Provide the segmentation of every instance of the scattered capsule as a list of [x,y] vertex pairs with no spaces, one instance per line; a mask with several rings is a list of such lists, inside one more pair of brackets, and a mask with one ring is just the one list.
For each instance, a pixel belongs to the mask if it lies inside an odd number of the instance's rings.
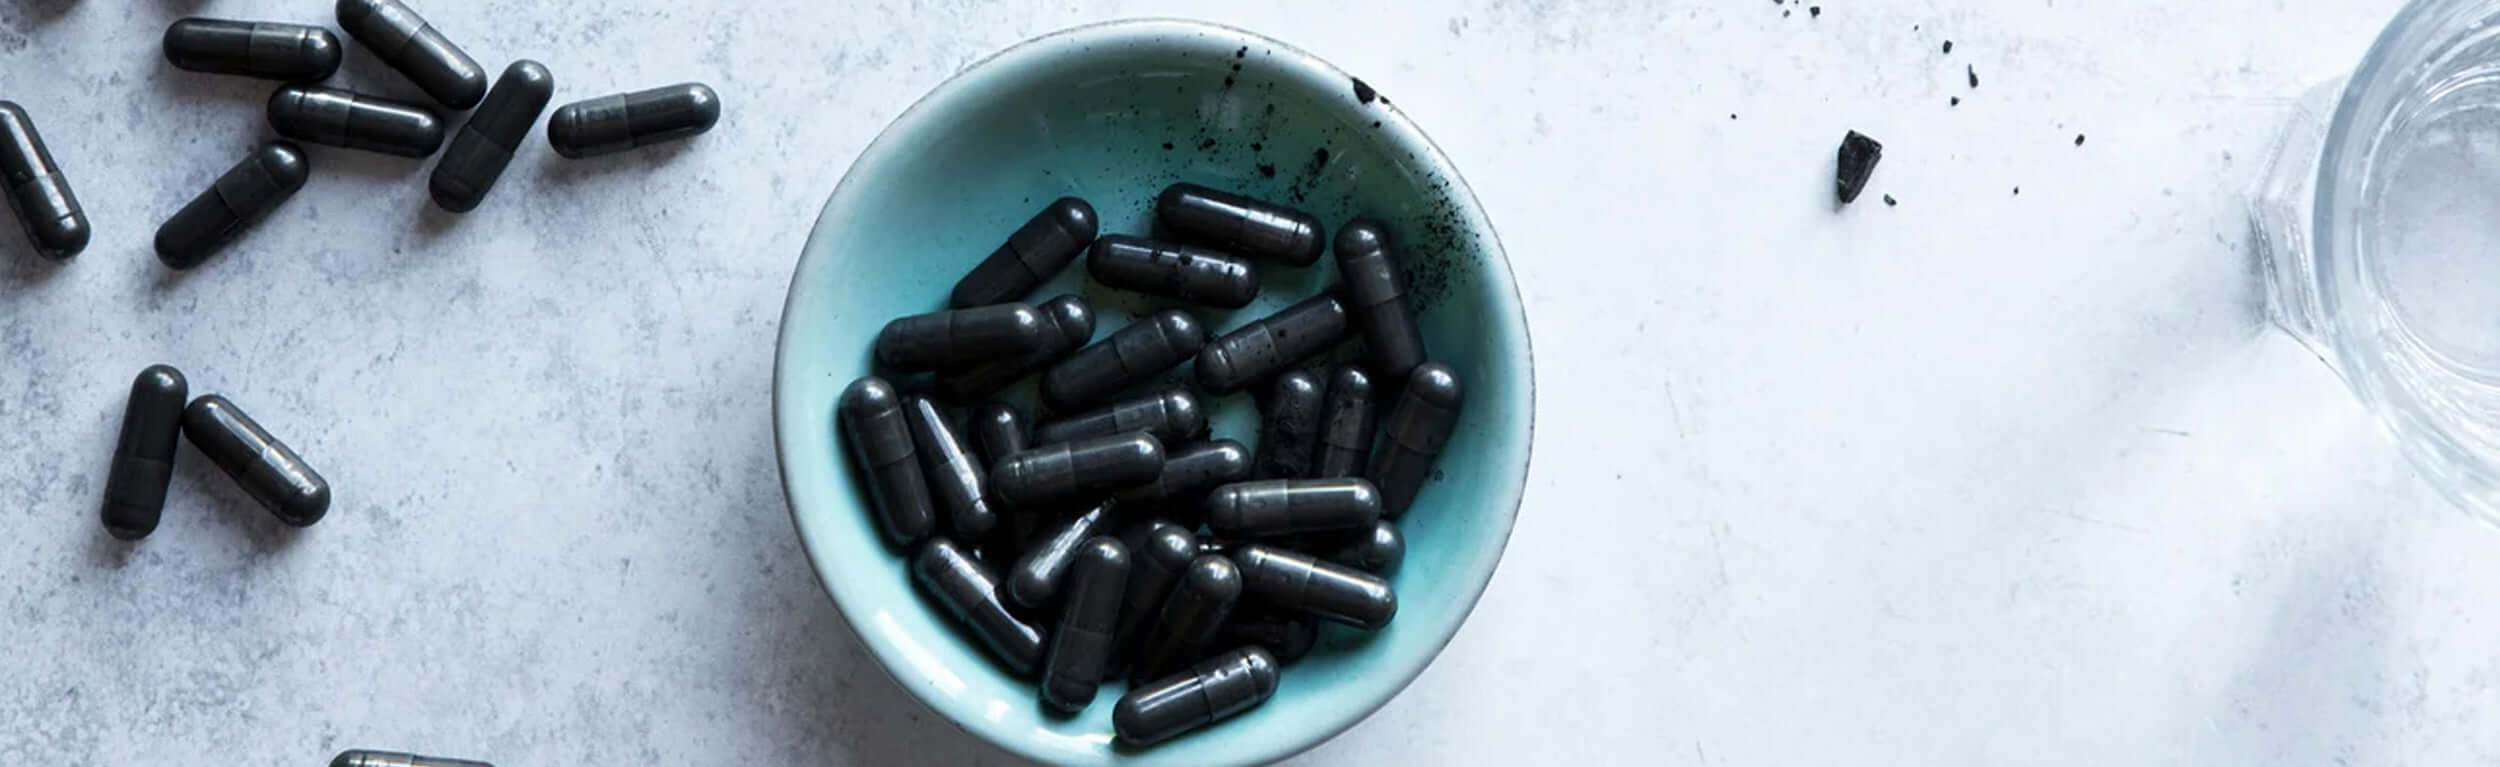
[[1069,411],[1091,407],[1193,358],[1207,342],[1207,330],[1193,317],[1182,310],[1165,310],[1127,325],[1100,342],[1081,349],[1049,369],[1040,380],[1040,393],[1045,403],[1054,410]]
[[549,121],[547,136],[552,147],[563,157],[579,159],[688,138],[707,132],[717,123],[722,109],[717,93],[704,84],[690,82],[576,102],[557,109]]
[[1014,564],[1007,581],[1008,594],[1017,604],[1038,610],[1048,605],[1056,598],[1067,571],[1087,542],[1109,531],[1115,519],[1113,504],[1104,501],[1062,522],[1022,555]]
[[1200,555],[1186,566],[1156,613],[1155,621],[1140,641],[1131,671],[1133,683],[1162,678],[1198,659],[1219,630],[1243,591],[1242,574],[1234,562],[1222,556]]
[[977,541],[998,523],[998,515],[989,505],[983,469],[957,429],[935,403],[925,397],[909,397],[904,401],[905,417],[924,479],[929,482],[938,509],[946,515],[951,535],[961,540]]
[[1392,260],[1389,234],[1380,222],[1370,219],[1357,219],[1338,232],[1335,247],[1346,304],[1355,326],[1361,330],[1372,366],[1390,380],[1403,380],[1417,366],[1426,361],[1424,344],[1416,322],[1407,305],[1405,287]]
[[1117,632],[1118,646],[1125,648],[1138,640],[1140,632],[1159,614],[1159,608],[1185,569],[1199,554],[1197,539],[1189,529],[1169,523],[1150,524],[1145,536],[1130,547],[1133,554],[1132,570],[1122,597],[1119,626]]
[[1264,479],[1302,478],[1313,476],[1313,461],[1323,421],[1326,396],[1317,378],[1305,370],[1294,370],[1278,376],[1262,406],[1264,418],[1259,438],[1255,476]]
[[279,134],[301,141],[409,157],[425,157],[439,149],[444,133],[440,120],[428,110],[420,106],[342,90],[317,86],[287,85],[274,92],[267,106],[268,119]]
[[994,495],[1012,508],[1029,511],[1055,502],[1083,500],[1086,496],[1101,495],[1153,481],[1160,474],[1165,457],[1160,441],[1143,432],[1103,436],[1043,446],[1010,455],[995,465],[990,476]]
[[1114,732],[1121,741],[1140,746],[1155,744],[1199,728],[1231,718],[1256,707],[1273,697],[1280,678],[1277,661],[1266,649],[1252,645],[1210,658],[1183,672],[1135,687],[1117,702],[1113,715]]
[[1010,403],[994,399],[977,409],[973,417],[972,430],[985,467],[995,465],[1000,459],[1028,448],[1029,438],[1022,414]]
[[884,326],[874,344],[878,362],[901,371],[915,371],[959,368],[994,358],[1021,356],[1044,346],[1056,334],[1056,328],[1029,304],[1011,303],[964,309],[947,310],[895,319]]
[[179,19],[168,27],[162,39],[165,56],[174,67],[188,71],[243,76],[291,82],[316,82],[335,74],[343,59],[343,48],[328,30],[315,26],[284,23],[195,18]]
[[1037,307],[1050,329],[1041,345],[1024,355],[982,363],[961,370],[941,373],[936,380],[937,389],[946,396],[958,399],[970,399],[992,394],[1065,358],[1091,340],[1095,327],[1095,314],[1090,304],[1077,295],[1061,295]]
[[8,203],[38,255],[54,261],[64,261],[81,252],[91,239],[91,227],[81,205],[53,159],[27,112],[16,103],[0,100],[0,182],[4,182]]
[[1167,187],[1158,197],[1155,208],[1158,223],[1221,251],[1303,267],[1317,263],[1327,243],[1321,222],[1309,214],[1277,205],[1184,182]]
[[1217,646],[1255,645],[1267,649],[1279,659],[1288,662],[1300,659],[1315,645],[1317,637],[1317,623],[1315,619],[1255,604],[1246,604],[1236,608],[1217,640]]
[[1367,476],[1381,492],[1386,515],[1394,519],[1410,507],[1454,429],[1464,398],[1464,388],[1455,371],[1445,364],[1429,361],[1412,372],[1399,400],[1385,423],[1386,439],[1373,456]]
[[1097,537],[1084,542],[1066,576],[1066,599],[1050,644],[1041,685],[1041,701],[1052,710],[1067,716],[1085,709],[1094,698],[1111,660],[1122,597],[1131,569],[1129,550],[1115,538]]
[[1384,577],[1394,574],[1402,563],[1405,552],[1405,545],[1402,535],[1392,520],[1380,519],[1366,527],[1344,535],[1328,539],[1333,545],[1324,549],[1328,561]]
[[276,439],[239,408],[221,395],[209,394],[192,401],[182,417],[183,434],[200,451],[285,524],[304,528],[318,522],[326,513],[331,497],[330,485],[289,447]]
[[1372,448],[1378,420],[1374,388],[1368,375],[1361,367],[1346,365],[1338,368],[1330,379],[1327,402],[1313,461],[1312,476],[1322,478],[1360,476]]
[[1240,308],[1254,301],[1260,288],[1254,267],[1247,260],[1204,248],[1152,241],[1124,235],[1107,235],[1093,242],[1087,260],[1088,273],[1095,281],[1114,287],[1217,308]]
[[479,64],[409,7],[396,0],[339,0],[335,10],[342,29],[386,64],[396,70],[438,102],[455,110],[465,110],[477,105],[487,92],[487,76]]
[[1118,401],[1099,409],[1037,426],[1032,438],[1034,443],[1043,445],[1128,432],[1145,431],[1168,444],[1195,439],[1204,434],[1208,426],[1204,410],[1195,395],[1183,389],[1174,388]]
[[1376,575],[1292,551],[1259,544],[1247,544],[1231,550],[1229,557],[1237,564],[1246,590],[1266,603],[1372,631],[1389,624],[1398,609],[1395,593],[1384,579]]
[[1095,211],[1086,201],[1075,197],[1062,197],[1050,204],[1010,235],[1007,240],[957,283],[950,294],[949,308],[966,308],[1021,300],[1071,262],[1096,236],[1099,227]]
[[1345,308],[1334,295],[1323,294],[1298,303],[1214,339],[1196,354],[1196,377],[1204,389],[1219,395],[1233,393],[1250,383],[1268,378],[1332,346],[1344,337],[1348,328]]
[[1218,486],[1251,478],[1253,464],[1250,451],[1239,442],[1228,439],[1218,439],[1192,445],[1167,454],[1164,469],[1155,481],[1122,492],[1116,497],[1123,503],[1142,508],[1157,508],[1177,515],[1186,514],[1192,528],[1200,514],[1200,506],[1207,492]]
[[903,547],[930,535],[935,529],[935,511],[928,484],[916,454],[904,400],[886,380],[871,375],[851,383],[840,396],[836,407],[838,420],[854,460],[867,481],[871,508],[879,529],[890,545]]
[[1381,518],[1380,495],[1368,481],[1357,478],[1332,479],[1270,479],[1230,484],[1211,490],[1206,501],[1206,520],[1213,533],[1229,538],[1263,538],[1366,527]]
[[271,142],[261,147],[217,179],[211,187],[201,193],[160,226],[153,243],[160,261],[172,269],[187,269],[197,266],[252,224],[260,220],[302,188],[309,176],[309,162],[300,149],[286,142]]
[[105,487],[102,521],[108,533],[119,540],[137,540],[150,534],[158,525],[172,474],[174,458],[188,396],[187,380],[176,368],[160,364],[145,368],[133,382]]
[[912,565],[914,580],[940,603],[944,610],[975,635],[1013,674],[1020,676],[1031,673],[1042,658],[1045,640],[1041,629],[1013,615],[1004,602],[995,577],[954,541],[936,537],[922,546]]
[[541,63],[524,59],[511,63],[450,143],[429,179],[429,193],[436,206],[450,212],[466,212],[476,208],[498,180],[553,95],[552,73]]
[[405,753],[365,750],[349,750],[338,754],[331,763],[329,767],[494,767],[486,762],[423,756]]

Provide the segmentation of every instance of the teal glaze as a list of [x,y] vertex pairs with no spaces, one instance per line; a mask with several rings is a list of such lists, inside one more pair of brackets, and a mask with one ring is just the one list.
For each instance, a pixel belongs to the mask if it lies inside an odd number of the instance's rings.
[[[912,106],[863,151],[823,209],[799,261],[782,319],[774,387],[775,431],[787,499],[806,553],[852,630],[902,687],[959,726],[1022,756],[1055,763],[1208,765],[1264,762],[1289,756],[1346,730],[1410,683],[1453,636],[1495,571],[1520,503],[1530,454],[1533,407],[1531,351],[1521,304],[1502,247],[1471,193],[1434,144],[1387,100],[1360,103],[1346,74],[1303,52],[1245,31],[1192,22],[1153,20],[1089,25],[1030,40],[971,67]],[[1431,356],[1459,369],[1468,388],[1467,408],[1432,481],[1402,522],[1410,553],[1394,580],[1402,603],[1396,621],[1375,635],[1329,626],[1311,655],[1287,667],[1275,700],[1231,722],[1140,751],[1113,745],[1109,711],[1126,685],[1108,683],[1089,709],[1069,720],[1046,715],[1031,681],[1010,677],[913,592],[902,553],[887,549],[876,535],[834,426],[834,401],[846,384],[870,370],[870,340],[890,318],[941,308],[954,281],[1052,198],[1073,193],[1095,204],[1105,232],[1145,233],[1154,193],[1180,179],[1298,205],[1335,228],[1358,214],[1384,219],[1401,245]],[[1308,270],[1263,265],[1263,296],[1242,311],[1199,313],[1215,328],[1226,331],[1335,283],[1331,257]],[[1102,313],[1097,339],[1159,302],[1084,283],[1081,261],[1033,296],[1035,301],[1080,288]],[[1217,433],[1253,441],[1257,426],[1249,396],[1235,395],[1211,403]],[[1312,173],[1314,150],[1325,147],[1331,159]]]

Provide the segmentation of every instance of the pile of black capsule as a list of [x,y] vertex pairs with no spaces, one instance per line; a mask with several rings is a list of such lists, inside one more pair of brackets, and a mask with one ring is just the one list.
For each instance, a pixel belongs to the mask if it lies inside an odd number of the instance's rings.
[[[1103,680],[1123,673],[1131,685],[1112,713],[1119,742],[1144,747],[1235,716],[1271,698],[1290,664],[1314,647],[1322,622],[1370,633],[1390,624],[1398,608],[1391,579],[1407,553],[1395,521],[1411,507],[1458,420],[1464,392],[1454,369],[1428,359],[1385,226],[1367,218],[1346,223],[1331,242],[1319,220],[1299,210],[1191,184],[1172,185],[1153,203],[1160,239],[1099,233],[1094,207],[1072,196],[1049,203],[955,285],[943,310],[891,320],[874,340],[874,372],[849,384],[832,415],[865,486],[872,525],[890,546],[910,554],[909,574],[922,593],[1010,674],[1037,679],[1040,706],[1070,716],[1091,705]],[[1258,298],[1260,268],[1311,268],[1334,246],[1338,287],[1218,334],[1189,308],[1239,309]],[[1094,282],[1168,303],[1097,340],[1095,309],[1077,294],[1026,304],[1030,294],[1081,256]],[[1209,433],[1208,399],[1246,391],[1259,399],[1262,425],[1253,447]],[[1031,378],[1047,420],[1035,425],[1002,392]],[[1360,363],[1326,368],[1327,352],[1359,336],[1366,353]],[[1184,364],[1192,364],[1195,386],[1154,384]]]

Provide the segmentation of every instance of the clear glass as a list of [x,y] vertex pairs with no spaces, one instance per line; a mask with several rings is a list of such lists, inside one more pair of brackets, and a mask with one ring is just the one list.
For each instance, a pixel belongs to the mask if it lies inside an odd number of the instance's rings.
[[2416,0],[2401,11],[2349,78],[2317,87],[2300,99],[2253,198],[2252,223],[2267,285],[2270,318],[2328,362],[2380,419],[2430,481],[2459,505],[2488,521],[2500,523],[2500,0]]

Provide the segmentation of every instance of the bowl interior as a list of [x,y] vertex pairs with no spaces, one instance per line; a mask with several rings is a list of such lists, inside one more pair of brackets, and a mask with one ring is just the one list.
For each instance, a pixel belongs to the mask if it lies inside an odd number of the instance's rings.
[[[786,490],[808,555],[853,629],[902,685],[955,722],[1013,751],[1048,761],[1202,764],[1278,759],[1340,732],[1383,703],[1417,675],[1461,624],[1497,564],[1521,495],[1530,443],[1531,364],[1524,320],[1499,244],[1466,188],[1428,141],[1388,103],[1315,58],[1250,33],[1191,22],[1141,21],[1083,27],[1025,43],[973,67],[916,104],[865,151],[824,208],[801,260],[785,310],[776,374],[775,417]],[[1113,746],[1109,710],[1126,686],[1111,682],[1077,718],[1054,718],[1040,710],[1032,682],[1010,676],[913,592],[903,555],[879,542],[834,425],[833,402],[847,383],[871,371],[870,340],[890,318],[939,309],[954,282],[1046,203],[1069,194],[1093,203],[1106,233],[1149,233],[1151,200],[1164,185],[1185,180],[1303,208],[1334,228],[1358,214],[1382,219],[1395,237],[1432,358],[1452,364],[1468,386],[1467,407],[1434,476],[1401,522],[1410,555],[1393,579],[1401,601],[1398,619],[1378,633],[1324,626],[1319,647],[1287,670],[1275,700],[1235,721],[1142,751]],[[1225,331],[1332,286],[1337,278],[1332,257],[1308,269],[1262,266],[1262,298],[1242,311],[1192,310],[1212,327]],[[1029,299],[1079,291],[1100,313],[1096,339],[1165,303],[1088,284],[1078,263]],[[1215,432],[1255,445],[1257,416],[1249,395],[1211,399]],[[1013,395],[1032,411],[1029,382]],[[1352,343],[1334,358],[1353,359]]]

